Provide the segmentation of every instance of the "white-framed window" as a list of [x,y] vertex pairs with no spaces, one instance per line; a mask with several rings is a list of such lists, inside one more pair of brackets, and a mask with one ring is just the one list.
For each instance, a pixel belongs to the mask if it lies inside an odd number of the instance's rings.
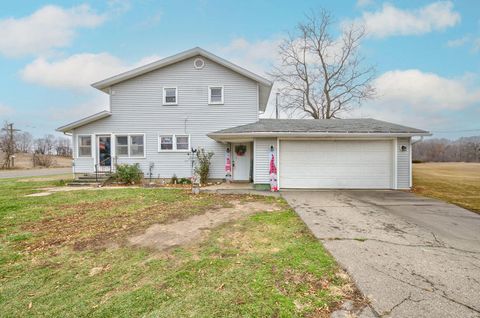
[[209,86],[208,89],[208,103],[211,104],[223,104],[224,102],[224,90],[223,86]]
[[175,135],[175,146],[176,150],[181,151],[189,151],[190,147],[190,139],[188,135]]
[[159,151],[169,151],[173,150],[173,135],[163,135],[159,137]]
[[145,156],[144,149],[145,149],[144,144],[144,135],[130,135],[129,137],[129,141],[130,157],[143,157]]
[[115,136],[115,140],[116,156],[119,157],[141,158],[145,157],[145,134],[120,134]]
[[190,151],[190,136],[182,134],[175,135],[175,134],[163,134],[159,136],[159,144],[158,151],[161,152],[165,151],[166,152],[170,151],[175,152],[186,152]]
[[92,157],[92,136],[90,135],[79,135],[78,138],[78,157]]
[[166,105],[177,105],[178,103],[178,92],[177,87],[164,87],[163,90],[163,104]]
[[114,137],[116,138],[115,142],[116,148],[116,153],[115,151],[117,157],[127,157],[129,156],[128,143],[128,135],[118,135]]

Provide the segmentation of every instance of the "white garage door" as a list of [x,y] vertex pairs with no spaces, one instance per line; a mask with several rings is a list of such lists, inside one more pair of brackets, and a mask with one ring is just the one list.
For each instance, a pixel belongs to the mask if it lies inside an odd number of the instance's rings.
[[373,141],[342,141],[338,140],[320,141],[307,141],[298,140],[294,141],[281,141],[280,148],[280,188],[366,188],[381,189],[392,188],[393,156],[393,142],[389,140]]

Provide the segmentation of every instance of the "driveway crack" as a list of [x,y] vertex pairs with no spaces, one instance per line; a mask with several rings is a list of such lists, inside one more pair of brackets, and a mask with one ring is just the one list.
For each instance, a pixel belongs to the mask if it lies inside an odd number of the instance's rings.
[[460,252],[472,254],[480,254],[480,252],[476,251],[466,250],[444,245],[444,244],[440,245],[424,244],[407,244],[388,241],[378,239],[368,238],[352,238],[330,237],[318,237],[319,240],[330,241],[336,241],[334,240],[343,241],[358,241],[362,242],[367,241],[371,241],[383,243],[400,246],[411,247],[422,247],[433,248],[453,250]]
[[418,303],[425,300],[426,299],[420,299],[418,300],[412,299],[412,293],[410,293],[409,296],[403,299],[389,310],[384,312],[380,315],[380,317],[384,317],[389,315],[396,309],[402,305],[406,302],[409,301]]
[[[467,304],[461,302],[447,295],[445,291],[438,288],[433,282],[422,275],[412,272],[411,273],[412,275],[417,276],[421,278],[432,287],[433,291],[426,288],[422,287],[401,279],[390,274],[375,267],[371,267],[375,270],[395,280],[421,290],[429,292],[433,292],[443,298],[447,300],[462,306],[471,310],[477,313],[480,313],[480,309],[474,307]],[[391,312],[393,310],[393,309],[389,311]],[[398,307],[399,305],[395,306]]]

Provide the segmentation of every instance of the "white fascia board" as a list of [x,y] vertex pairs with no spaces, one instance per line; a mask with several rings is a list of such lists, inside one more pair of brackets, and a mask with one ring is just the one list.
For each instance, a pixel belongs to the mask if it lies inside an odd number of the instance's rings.
[[104,111],[97,113],[68,124],[60,127],[56,129],[56,131],[61,132],[68,132],[74,129],[90,123],[106,117],[111,116],[111,112],[107,111]]
[[423,136],[431,136],[431,133],[342,133],[334,132],[336,133],[320,132],[303,133],[277,132],[257,132],[253,133],[242,133],[220,134],[212,133],[207,135],[211,138],[215,140],[223,140],[231,138],[254,137],[270,137],[293,138],[347,138],[351,137],[366,138],[385,138],[400,137]]

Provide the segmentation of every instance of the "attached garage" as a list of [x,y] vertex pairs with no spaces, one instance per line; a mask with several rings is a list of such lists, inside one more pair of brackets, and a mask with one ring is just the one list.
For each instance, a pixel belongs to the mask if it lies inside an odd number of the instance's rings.
[[229,128],[209,134],[210,137],[217,141],[231,144],[239,140],[246,142],[253,142],[253,182],[260,188],[268,188],[270,181],[271,162],[274,157],[279,189],[407,189],[411,187],[412,178],[411,163],[411,139],[415,136],[430,136],[431,134],[427,131],[369,118],[360,119],[261,119],[255,123]]
[[280,140],[280,153],[279,176],[282,188],[310,188],[381,189],[394,188],[393,180],[394,162],[393,157],[394,149],[393,140]]

